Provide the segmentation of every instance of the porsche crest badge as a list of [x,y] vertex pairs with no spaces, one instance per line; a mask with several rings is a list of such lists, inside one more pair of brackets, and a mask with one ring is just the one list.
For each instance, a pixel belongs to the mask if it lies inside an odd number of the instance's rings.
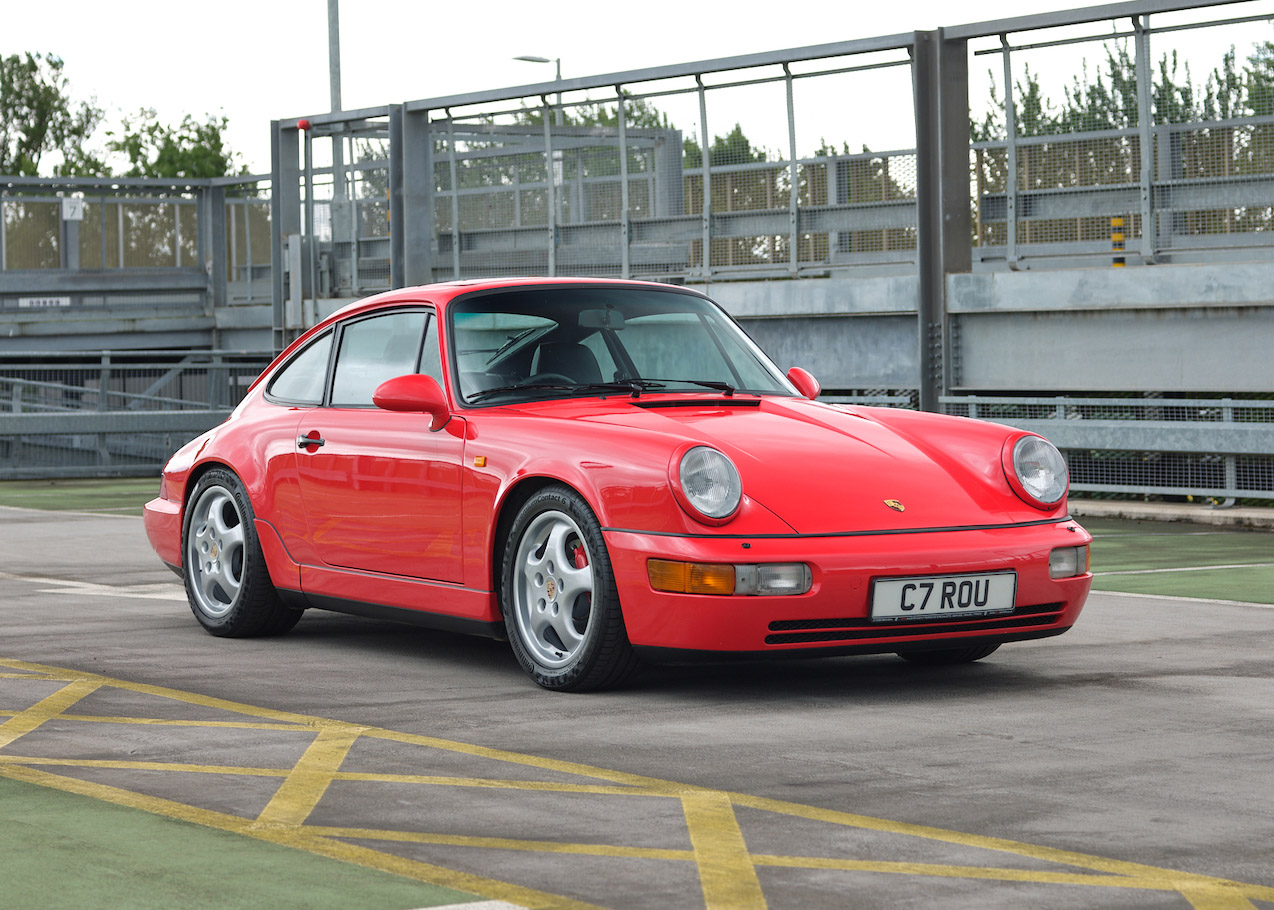
[[905,511],[905,506],[899,501],[895,499],[888,499],[883,501],[886,506],[900,513]]

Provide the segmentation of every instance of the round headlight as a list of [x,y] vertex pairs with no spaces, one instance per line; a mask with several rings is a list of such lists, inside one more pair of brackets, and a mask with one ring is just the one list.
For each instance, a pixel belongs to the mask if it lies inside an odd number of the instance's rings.
[[1012,452],[1012,468],[1029,502],[1046,507],[1057,504],[1066,494],[1068,487],[1068,472],[1064,458],[1053,444],[1040,436],[1024,436],[1014,444]]
[[739,473],[729,458],[715,449],[704,446],[696,446],[686,451],[680,461],[678,472],[679,487],[687,503],[697,512],[706,518],[718,521],[727,519],[737,510],[741,500],[742,486]]

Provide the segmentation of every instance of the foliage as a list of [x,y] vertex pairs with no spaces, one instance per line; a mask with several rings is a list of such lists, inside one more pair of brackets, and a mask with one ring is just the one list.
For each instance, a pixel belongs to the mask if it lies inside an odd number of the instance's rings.
[[[1091,76],[1087,60],[1056,103],[1043,95],[1037,76],[1028,67],[1013,89],[1018,138],[1029,140],[1018,145],[1018,190],[1135,184],[1142,178],[1136,65],[1125,42],[1113,41],[1104,44],[1104,58]],[[1229,124],[1234,118],[1274,115],[1274,41],[1257,44],[1241,70],[1233,47],[1200,85],[1175,53],[1162,55],[1151,69],[1151,117],[1156,128],[1152,162],[1157,181],[1223,177],[1274,173],[1274,126]],[[1210,233],[1274,229],[1274,213],[1267,207],[1165,213],[1175,233]],[[1024,239],[1099,240],[1110,236],[1109,218],[1099,217],[1050,221],[1024,221]],[[1004,192],[1007,179],[1006,151],[994,145],[977,151],[976,175],[979,195]],[[971,139],[976,143],[999,143],[1005,141],[1004,106],[993,74],[988,114],[971,122]],[[990,226],[983,242],[1003,242],[1003,224]],[[1128,232],[1135,235],[1142,228],[1133,212]],[[1095,137],[1068,138],[1080,133],[1106,133]],[[1163,128],[1174,124],[1189,124],[1188,128]]]
[[225,143],[223,134],[228,125],[228,118],[209,115],[202,124],[188,114],[176,127],[161,123],[154,109],[142,109],[133,117],[124,119],[119,131],[108,131],[107,135],[113,137],[106,143],[109,150],[124,157],[130,165],[122,176],[164,178],[212,178],[247,173],[247,168],[241,165],[236,169],[236,156]]
[[103,163],[84,147],[101,122],[103,112],[92,102],[72,103],[68,91],[68,81],[63,72],[63,61],[52,53],[41,56],[28,52],[0,58],[0,173],[37,177],[44,155],[61,150],[64,160],[57,170],[62,175],[97,173],[104,168]]

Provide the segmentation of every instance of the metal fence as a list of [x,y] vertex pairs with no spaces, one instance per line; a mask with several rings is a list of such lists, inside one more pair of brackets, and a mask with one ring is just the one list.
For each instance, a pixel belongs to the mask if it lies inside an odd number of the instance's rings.
[[259,177],[181,182],[116,178],[40,178],[0,177],[0,311],[127,306],[137,303],[193,308],[267,302],[271,299],[270,198]]
[[1078,493],[1161,495],[1274,500],[1274,401],[1246,399],[1122,398],[949,396],[942,399],[945,412],[1003,423],[1043,435],[1062,449],[1070,465],[1072,489]]
[[[1045,31],[981,41],[970,54],[987,62],[1001,104],[974,124],[973,160],[976,258],[985,263],[1002,262],[1011,268],[1085,264],[1134,265],[1270,255],[1274,210],[1274,101],[1261,88],[1274,72],[1269,11],[1259,15],[1215,17],[1204,23],[1178,21],[1180,17],[1138,16],[1115,24],[1114,30],[1077,36]],[[1062,68],[1072,81],[1048,100],[1038,74]]]
[[30,357],[0,359],[0,478],[154,475],[171,454],[187,440],[224,419],[269,360],[261,355],[212,351],[174,357],[171,352],[103,352],[95,365],[73,355],[43,354]]

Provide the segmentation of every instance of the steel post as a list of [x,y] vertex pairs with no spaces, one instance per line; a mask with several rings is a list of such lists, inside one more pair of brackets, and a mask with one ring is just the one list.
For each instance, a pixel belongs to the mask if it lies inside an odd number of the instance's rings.
[[913,83],[917,144],[917,248],[919,263],[918,301],[919,393],[921,410],[938,411],[941,407],[940,399],[951,384],[946,278],[949,273],[971,271],[971,218],[968,195],[969,177],[968,62],[966,40],[945,40],[942,28],[933,32],[915,32],[913,50]]

